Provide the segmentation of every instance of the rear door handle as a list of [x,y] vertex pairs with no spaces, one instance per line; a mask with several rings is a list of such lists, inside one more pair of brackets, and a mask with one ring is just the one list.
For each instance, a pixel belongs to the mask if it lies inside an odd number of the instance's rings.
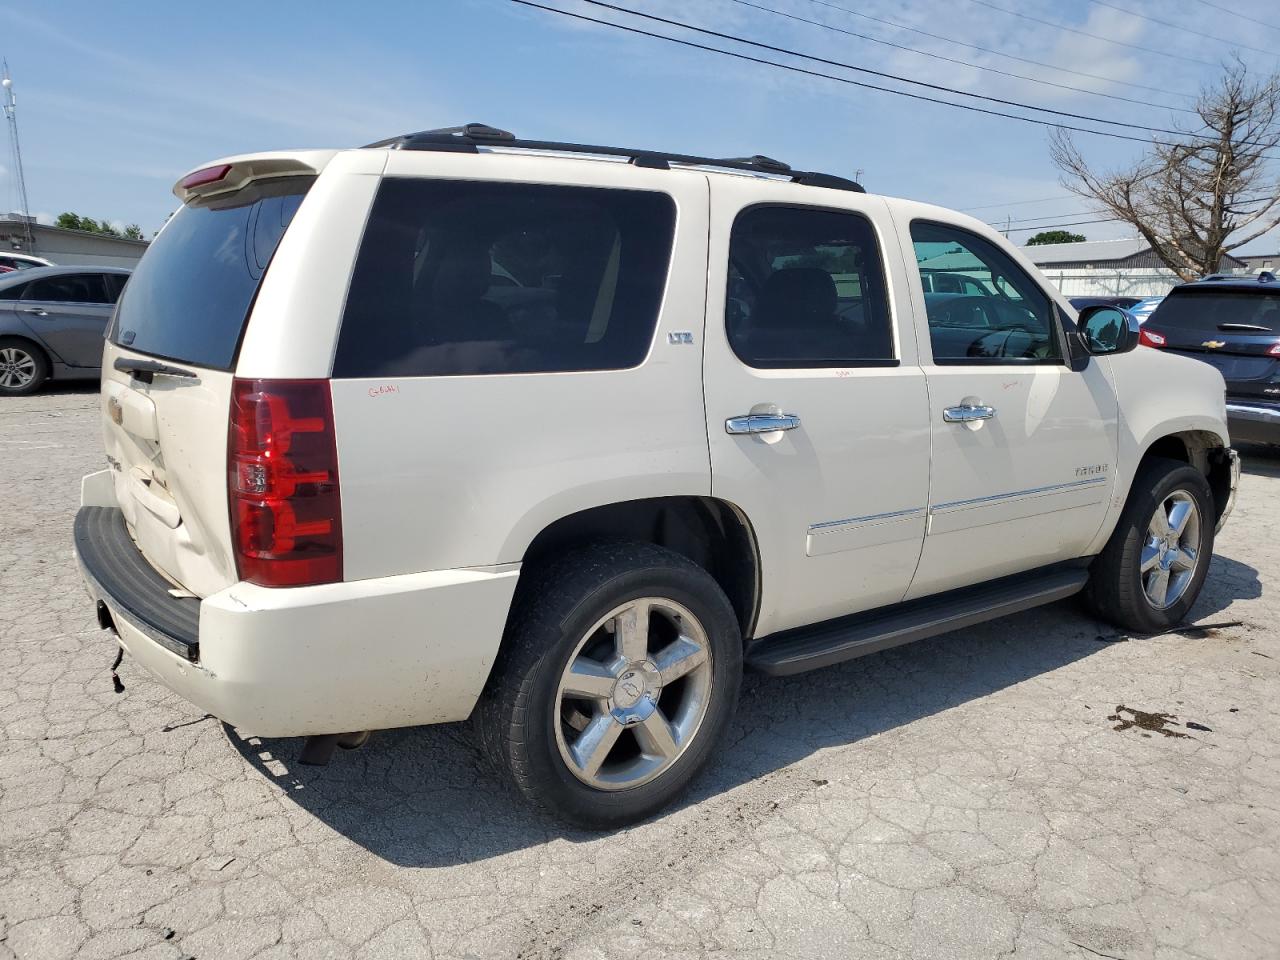
[[943,421],[950,423],[966,423],[991,419],[996,416],[996,409],[988,405],[971,405],[964,404],[943,409]]
[[725,423],[726,433],[731,435],[762,434],[793,430],[801,425],[800,417],[789,414],[752,414],[727,419]]
[[48,312],[42,308],[30,307],[28,308],[24,308],[23,312],[42,317],[48,316]]

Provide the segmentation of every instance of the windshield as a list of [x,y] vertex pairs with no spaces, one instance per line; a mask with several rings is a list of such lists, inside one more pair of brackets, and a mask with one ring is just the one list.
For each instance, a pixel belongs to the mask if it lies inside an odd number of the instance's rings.
[[119,307],[110,336],[114,343],[142,353],[228,371],[233,365],[248,311],[274,251],[314,178],[291,177],[257,182],[229,197],[187,204],[178,210],[149,248],[131,278]]

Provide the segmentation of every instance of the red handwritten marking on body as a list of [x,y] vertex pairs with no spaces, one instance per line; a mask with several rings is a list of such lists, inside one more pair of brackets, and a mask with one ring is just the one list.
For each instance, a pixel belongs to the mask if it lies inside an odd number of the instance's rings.
[[369,398],[374,398],[382,395],[399,393],[399,387],[393,384],[378,385],[380,386],[371,387],[367,390]]

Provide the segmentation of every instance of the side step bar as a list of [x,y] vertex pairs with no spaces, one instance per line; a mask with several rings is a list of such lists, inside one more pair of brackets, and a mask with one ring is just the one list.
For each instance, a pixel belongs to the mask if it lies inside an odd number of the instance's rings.
[[747,665],[767,675],[793,675],[948,632],[1066,598],[1080,591],[1088,580],[1088,568],[1055,566],[1045,571],[1021,575],[910,602],[774,634],[751,643],[746,652]]

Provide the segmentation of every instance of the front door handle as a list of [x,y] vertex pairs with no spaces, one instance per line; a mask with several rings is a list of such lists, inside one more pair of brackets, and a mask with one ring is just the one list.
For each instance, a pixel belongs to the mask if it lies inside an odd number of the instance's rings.
[[726,419],[725,424],[726,433],[731,435],[762,434],[793,430],[801,425],[800,417],[789,414],[752,414]]
[[943,409],[943,421],[950,423],[968,423],[990,419],[996,416],[996,410],[993,406],[979,404],[975,405],[964,404]]
[[48,316],[48,312],[42,308],[31,307],[29,308],[24,308],[23,312],[42,317]]

